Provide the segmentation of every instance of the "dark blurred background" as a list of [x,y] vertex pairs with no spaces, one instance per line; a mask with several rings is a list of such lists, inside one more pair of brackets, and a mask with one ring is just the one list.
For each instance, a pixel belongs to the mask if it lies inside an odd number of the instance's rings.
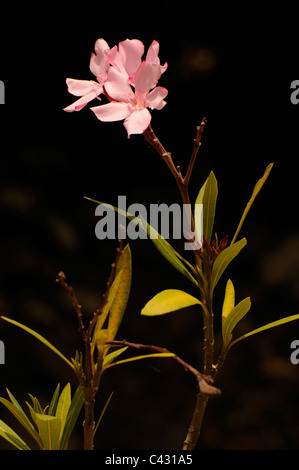
[[[5,84],[5,105],[0,106],[1,129],[0,190],[0,312],[29,326],[45,336],[69,358],[82,347],[77,330],[76,317],[67,294],[55,281],[59,271],[63,270],[76,292],[87,321],[99,304],[115,253],[115,241],[95,238],[95,204],[85,200],[84,195],[117,205],[117,195],[126,195],[128,204],[138,202],[144,204],[181,202],[175,182],[164,164],[139,134],[128,139],[122,123],[100,123],[87,107],[79,113],[64,113],[63,108],[75,100],[66,90],[65,78],[94,79],[88,67],[96,38],[104,37],[111,46],[127,38],[139,38],[148,47],[154,38],[159,41],[161,62],[170,64],[159,84],[169,90],[166,108],[152,113],[152,126],[176,163],[186,170],[197,126],[205,115],[208,121],[190,184],[190,193],[193,201],[210,171],[214,171],[220,185],[215,229],[219,237],[232,236],[255,183],[262,175],[268,163],[275,162],[271,175],[249,214],[241,234],[247,237],[248,245],[231,266],[215,292],[215,318],[218,346],[221,309],[225,284],[228,274],[235,284],[237,300],[251,296],[253,307],[237,328],[240,334],[282,317],[299,313],[299,250],[297,173],[299,107],[290,103],[291,82],[299,78],[296,15],[277,3],[263,13],[261,7],[209,6],[194,1],[182,4],[142,6],[133,3],[111,4],[100,3],[64,9],[51,7],[7,9],[2,16],[0,78]],[[295,322],[250,338],[234,347],[216,381],[223,394],[209,403],[198,448],[203,449],[299,449],[299,367],[290,362],[291,342],[299,338],[299,323]],[[112,390],[114,395],[97,435],[95,444],[97,449],[180,449],[190,421],[197,392],[193,377],[170,360],[157,359],[133,363],[113,368],[104,375],[96,406],[97,416]],[[164,317],[142,318],[139,312],[150,298],[163,289],[178,288],[197,296],[195,288],[163,259],[149,240],[130,241],[133,260],[133,279],[128,308],[117,338],[167,347],[198,368],[202,365],[202,319],[198,308],[189,308]],[[76,380],[62,361],[28,334],[2,321],[0,325],[0,338],[5,344],[5,365],[0,365],[0,395],[5,396],[7,386],[24,407],[30,393],[38,397],[43,405],[47,405],[58,382],[76,387]],[[71,449],[82,448],[82,416],[70,445]],[[18,429],[14,419],[1,407],[0,418]],[[2,439],[0,448],[8,448]]]

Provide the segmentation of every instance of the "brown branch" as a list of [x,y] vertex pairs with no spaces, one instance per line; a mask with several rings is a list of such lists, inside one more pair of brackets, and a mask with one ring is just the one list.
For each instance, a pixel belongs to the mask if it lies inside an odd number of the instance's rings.
[[191,175],[194,165],[198,151],[201,145],[201,139],[204,128],[207,122],[206,118],[203,118],[201,123],[200,126],[197,126],[197,132],[196,137],[194,141],[194,145],[188,168],[185,176],[183,180],[185,184],[188,184],[190,179]]
[[[77,375],[84,392],[85,404],[85,412],[83,425],[84,431],[84,450],[92,450],[94,447],[94,432],[95,428],[94,413],[94,408],[95,396],[98,388],[100,377],[95,370],[92,354],[92,350],[91,346],[93,329],[96,324],[97,320],[108,300],[109,292],[114,279],[117,267],[122,251],[123,243],[120,239],[116,252],[116,257],[114,263],[112,263],[109,277],[107,283],[101,307],[96,311],[86,331],[83,323],[81,307],[75,295],[73,288],[67,283],[65,274],[61,271],[58,275],[56,282],[66,289],[72,301],[72,304],[77,314],[79,330],[85,346],[85,365],[84,370],[80,371]],[[83,382],[81,375],[85,377]]]
[[175,354],[171,352],[165,348],[152,345],[147,345],[129,342],[125,340],[119,341],[114,340],[106,343],[117,346],[125,346],[130,347],[136,349],[142,349],[151,351],[155,353],[162,353],[173,354],[173,359],[183,366],[185,370],[191,372],[196,378],[199,388],[201,394],[208,395],[218,395],[221,393],[219,389],[213,386],[208,383],[213,381],[212,378],[199,372],[199,371]]
[[111,264],[111,268],[108,280],[106,284],[106,289],[103,298],[101,306],[96,310],[87,330],[86,331],[82,319],[83,317],[81,309],[82,308],[77,299],[73,289],[66,281],[66,277],[64,272],[60,271],[56,280],[62,287],[66,289],[72,301],[72,304],[77,314],[79,329],[82,338],[84,342],[89,342],[91,338],[93,328],[95,325],[98,317],[101,313],[108,299],[110,289],[113,282],[118,263],[122,252],[123,246],[123,240],[119,240],[118,248],[117,246],[116,251],[116,257],[114,263]]
[[206,118],[203,118],[200,126],[197,126],[197,132],[192,153],[186,174],[183,179],[180,166],[175,166],[170,152],[167,152],[165,148],[157,137],[150,125],[143,134],[145,139],[159,154],[165,162],[169,168],[171,172],[175,178],[181,191],[182,186],[188,186],[188,185],[194,165],[198,151],[201,145],[201,139],[204,128],[207,122]]
[[85,416],[83,424],[84,432],[84,450],[93,450],[93,438],[95,425],[94,418],[94,402],[93,379],[93,374],[91,354],[90,345],[91,339],[90,335],[86,332],[83,324],[81,306],[78,302],[73,289],[70,285],[67,284],[65,274],[61,271],[58,275],[57,282],[61,284],[67,291],[72,301],[72,305],[74,306],[78,319],[79,330],[85,346],[85,366],[84,370],[85,376],[85,380],[83,384],[79,380],[83,388],[85,400]]
[[78,302],[73,289],[72,286],[68,285],[66,281],[66,277],[64,273],[65,272],[60,271],[56,280],[60,285],[66,289],[72,301],[72,305],[73,305],[77,314],[79,329],[79,331],[84,342],[88,341],[87,340],[87,337],[83,323],[82,318],[83,314],[82,316],[81,306]]
[[200,433],[201,426],[206,408],[209,398],[206,394],[199,393],[197,397],[196,404],[191,423],[188,429],[187,435],[184,441],[183,445],[182,450],[194,450],[199,437]]
[[[203,118],[200,126],[197,127],[197,132],[191,157],[189,163],[187,171],[185,177],[182,176],[181,170],[180,166],[175,166],[170,152],[167,152],[165,148],[157,137],[150,125],[143,134],[145,139],[159,154],[165,162],[173,175],[175,179],[182,198],[183,204],[190,205],[189,189],[188,188],[189,182],[199,148],[201,144],[201,139],[203,131],[207,121],[205,118]],[[195,231],[195,225],[193,215],[191,212],[191,224],[190,229],[193,234]],[[195,250],[195,256],[197,263],[198,261],[198,257]]]
[[177,169],[172,159],[171,153],[167,151],[155,134],[150,124],[143,134],[145,139],[159,154],[165,162],[169,168],[171,172],[179,184],[179,182],[182,182],[182,176],[180,170]]

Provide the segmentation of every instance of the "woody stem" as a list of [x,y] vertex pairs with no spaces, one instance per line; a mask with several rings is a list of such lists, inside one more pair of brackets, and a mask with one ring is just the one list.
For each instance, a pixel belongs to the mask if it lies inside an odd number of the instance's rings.
[[[175,166],[170,153],[166,151],[164,147],[159,140],[150,125],[144,133],[145,140],[151,144],[154,149],[158,152],[169,168],[175,179],[184,204],[190,205],[189,191],[188,187],[197,154],[200,147],[202,134],[207,121],[205,117],[197,128],[197,132],[192,153],[185,177],[183,177],[180,168]],[[204,374],[211,377],[216,373],[213,369],[214,340],[213,321],[212,298],[210,287],[210,283],[208,282],[207,290],[203,294],[202,301],[205,306],[204,313]],[[191,423],[188,430],[186,438],[183,445],[183,450],[193,450],[197,443],[200,433],[202,422],[209,397],[205,394],[199,392],[196,402]],[[196,250],[194,252],[196,264],[200,267],[201,261]],[[191,232],[195,233],[195,225],[193,216],[191,213]]]

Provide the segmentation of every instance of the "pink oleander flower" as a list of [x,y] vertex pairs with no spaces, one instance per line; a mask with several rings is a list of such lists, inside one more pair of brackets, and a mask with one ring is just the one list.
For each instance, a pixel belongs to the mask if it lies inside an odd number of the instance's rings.
[[82,97],[63,110],[68,111],[79,111],[89,102],[95,98],[100,100],[99,95],[104,94],[110,102],[91,109],[100,121],[115,121],[124,120],[124,125],[129,135],[143,133],[151,122],[151,115],[147,108],[160,110],[167,104],[164,100],[168,93],[165,88],[156,86],[161,75],[168,67],[167,63],[160,65],[159,52],[159,42],[153,41],[149,48],[144,61],[141,60],[144,53],[144,46],[142,42],[135,39],[131,40],[127,39],[111,49],[103,39],[99,39],[95,45],[95,54],[91,54],[90,65],[90,70],[96,77],[98,81],[67,79],[68,90],[71,94]]
[[162,73],[160,65],[152,62],[142,61],[135,74],[134,82],[135,86],[135,92],[130,85],[128,77],[120,71],[113,67],[109,69],[108,76],[104,86],[111,102],[103,105],[91,108],[99,120],[108,122],[124,120],[124,125],[127,131],[128,135],[143,133],[149,125],[151,120],[151,115],[147,108],[156,109],[160,110],[167,104],[164,100],[168,93],[167,89],[160,87],[155,87]]
[[82,97],[64,109],[64,111],[71,112],[80,110],[89,102],[96,98],[100,99],[98,96],[104,92],[103,86],[106,80],[110,64],[108,56],[106,53],[109,51],[109,47],[107,43],[104,39],[98,39],[95,44],[95,53],[91,53],[90,64],[89,66],[91,71],[97,78],[98,82],[91,80],[80,80],[67,78],[66,82],[67,84],[69,93]]
[[[107,54],[109,58],[111,65],[115,67],[120,72],[129,78],[129,82],[133,87],[135,84],[135,75],[142,62],[142,57],[144,53],[144,44],[139,40],[134,39],[132,40],[127,39],[119,43],[118,47],[114,46]],[[160,62],[158,55],[159,53],[159,43],[154,40],[148,50],[145,61],[159,65],[162,74],[168,67],[167,62],[162,66],[160,66]]]

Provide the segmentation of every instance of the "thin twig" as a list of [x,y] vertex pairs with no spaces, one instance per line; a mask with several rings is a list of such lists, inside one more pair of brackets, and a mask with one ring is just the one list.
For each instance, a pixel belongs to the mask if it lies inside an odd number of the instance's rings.
[[182,181],[182,176],[180,170],[177,169],[173,162],[172,157],[170,152],[168,152],[157,137],[153,130],[150,124],[143,134],[145,139],[159,154],[165,162],[169,168],[171,172],[177,181],[177,182]]
[[184,184],[188,184],[190,179],[191,175],[194,165],[198,151],[201,145],[201,139],[204,128],[207,122],[206,118],[203,118],[201,123],[200,126],[197,126],[197,132],[196,137],[194,141],[194,145],[188,168],[185,176],[183,180]]
[[[190,207],[190,201],[188,185],[194,165],[195,161],[201,142],[202,133],[207,121],[205,118],[203,118],[200,126],[197,127],[197,132],[192,153],[186,174],[186,175],[183,179],[180,166],[175,166],[170,152],[167,152],[165,148],[157,137],[150,125],[143,134],[145,139],[159,154],[165,162],[169,168],[175,179],[182,198],[183,203],[186,207]],[[195,231],[195,226],[193,214],[191,212],[191,224],[190,228],[192,233],[196,232]],[[196,252],[198,250],[194,250],[196,261],[198,263],[198,256]]]
[[[62,271],[59,273],[56,281],[62,285],[67,291],[77,314],[78,320],[79,330],[85,346],[85,363],[84,370],[77,373],[78,378],[84,392],[85,410],[83,426],[84,430],[84,450],[92,450],[94,447],[94,432],[95,428],[94,413],[94,408],[95,396],[98,388],[100,377],[95,370],[91,346],[93,329],[96,324],[97,320],[108,300],[109,292],[114,279],[117,267],[122,251],[123,243],[120,239],[116,252],[116,257],[114,263],[112,263],[109,277],[107,283],[101,307],[96,311],[86,330],[83,323],[81,307],[75,295],[73,288],[66,281],[66,276]],[[84,380],[81,379],[84,375]]]
[[210,395],[218,395],[221,393],[219,389],[209,384],[208,382],[212,382],[212,378],[208,376],[201,373],[196,369],[178,356],[165,348],[152,345],[147,345],[129,342],[125,340],[119,341],[114,340],[106,343],[116,346],[125,346],[130,347],[136,349],[142,349],[152,351],[156,353],[160,353],[173,354],[172,358],[182,365],[184,369],[192,373],[196,378],[199,388],[201,394]]
[[143,134],[146,141],[151,144],[154,149],[158,152],[169,168],[171,172],[175,178],[179,187],[188,186],[198,151],[201,145],[201,139],[204,128],[207,122],[206,118],[203,118],[200,126],[197,126],[197,132],[196,137],[194,140],[194,146],[185,177],[183,179],[180,166],[175,166],[170,152],[167,152],[165,148],[157,137],[153,130],[150,125]]
[[81,335],[84,342],[88,341],[88,337],[86,333],[82,319],[83,314],[82,316],[81,306],[78,302],[73,289],[72,286],[68,285],[66,281],[66,277],[64,273],[65,272],[60,271],[56,280],[60,285],[66,289],[72,301],[72,305],[73,305],[77,314],[79,329],[79,331]]

